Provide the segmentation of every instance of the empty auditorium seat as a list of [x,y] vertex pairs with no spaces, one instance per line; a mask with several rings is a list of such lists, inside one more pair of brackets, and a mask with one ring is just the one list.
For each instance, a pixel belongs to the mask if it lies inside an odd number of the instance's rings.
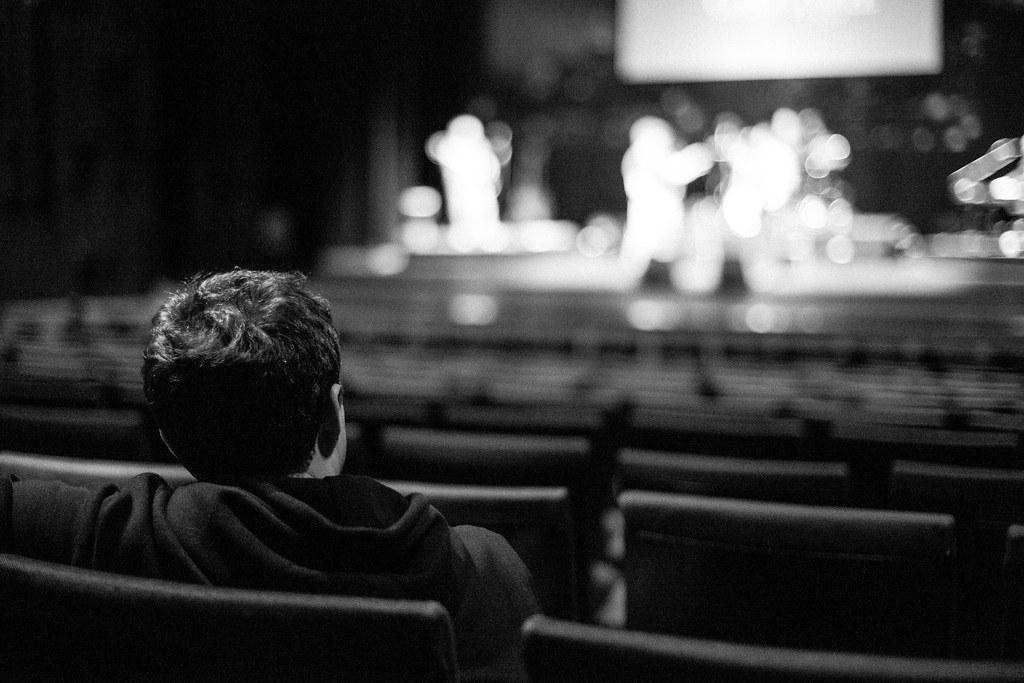
[[490,431],[486,432],[393,426],[382,429],[375,452],[368,453],[371,473],[382,478],[497,485],[576,485],[586,477],[588,470],[590,446],[584,437],[539,435]]
[[757,459],[672,452],[624,447],[617,456],[617,483],[621,490],[634,489],[694,494],[770,501],[824,504],[847,504],[850,500],[850,481],[845,463],[768,459]]
[[764,644],[896,654],[943,656],[953,655],[956,584],[954,519],[945,515],[761,502],[628,490],[618,497],[626,522],[625,574],[627,597],[627,625],[634,629]]
[[1003,576],[1003,589],[1004,607],[1001,652],[1005,658],[1020,660],[1024,658],[1024,525],[1011,525],[1007,531]]
[[996,656],[999,651],[1000,614],[1002,610],[1001,579],[1007,528],[1012,524],[1024,524],[1024,471],[1012,469],[964,466],[896,460],[892,465],[887,505],[893,509],[938,512],[953,515],[957,522],[960,618],[958,649],[964,656]]
[[1020,442],[1017,433],[1003,431],[961,430],[879,423],[851,418],[838,418],[830,424],[828,438],[835,458],[852,461],[889,461],[898,459],[978,466],[1020,464]]
[[746,457],[764,457],[784,459],[798,457],[805,445],[804,423],[799,419],[773,415],[770,410],[758,411],[720,408],[712,400],[683,409],[637,406],[630,413],[626,427],[625,441],[628,445],[657,450],[675,451]]
[[531,572],[541,609],[545,614],[566,618],[578,618],[578,583],[576,569],[578,541],[576,537],[575,521],[568,490],[563,487],[481,486],[385,480],[385,484],[405,494],[421,492],[445,517],[451,525],[469,524],[490,529],[504,536]]
[[30,452],[79,457],[96,457],[110,459],[150,461],[169,457],[145,411],[137,409],[113,408],[95,408],[26,404],[22,405],[0,405],[0,448]]
[[587,570],[590,559],[596,551],[601,509],[610,502],[610,465],[595,458],[589,439],[581,436],[524,434],[520,433],[437,429],[396,426],[380,428],[376,443],[368,447],[369,474],[382,479],[499,486],[562,486],[569,489],[579,542],[576,566],[581,596],[579,603],[584,619],[588,603]]
[[0,659],[3,677],[9,680],[139,680],[156,681],[201,680],[243,681],[262,680],[454,681],[459,679],[450,617],[439,603],[261,591],[194,585],[120,575],[0,554]]
[[0,450],[0,476],[15,475],[21,480],[41,479],[62,481],[71,485],[94,486],[110,483],[123,483],[137,475],[146,472],[158,474],[173,487],[196,480],[183,466],[171,463],[126,461],[77,458]]
[[753,681],[773,683],[882,683],[901,682],[932,683],[1005,683],[1024,680],[1024,664],[987,660],[957,660],[814,651],[728,642],[600,627],[535,616],[523,624],[524,654],[531,683],[559,683],[569,681],[587,681],[591,683],[621,683],[641,680],[645,683],[675,683],[679,681],[700,681],[704,683],[749,683]]
[[605,416],[603,406],[580,401],[552,402],[537,401],[514,404],[477,404],[461,402],[448,402],[439,407],[439,425],[454,429],[510,432],[577,435],[589,436],[597,433],[603,428]]

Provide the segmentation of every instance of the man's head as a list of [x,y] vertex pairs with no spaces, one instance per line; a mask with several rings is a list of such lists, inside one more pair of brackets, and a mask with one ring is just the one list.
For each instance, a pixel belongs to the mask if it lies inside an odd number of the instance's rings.
[[342,448],[338,457],[344,458],[344,433],[339,384],[340,362],[338,337],[326,300],[305,289],[305,279],[301,274],[238,270],[192,279],[168,298],[155,317],[142,368],[145,396],[166,442],[187,468],[200,478],[227,475],[290,475],[308,472],[316,448],[317,458]]

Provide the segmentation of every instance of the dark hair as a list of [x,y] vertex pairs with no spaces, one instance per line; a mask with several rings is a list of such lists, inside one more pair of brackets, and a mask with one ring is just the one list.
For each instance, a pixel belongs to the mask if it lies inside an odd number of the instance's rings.
[[142,368],[145,395],[155,419],[178,458],[196,477],[238,474],[249,475],[285,475],[303,471],[308,465],[321,422],[323,402],[340,374],[339,343],[327,300],[306,290],[306,278],[299,273],[236,270],[192,279],[167,299],[154,318]]

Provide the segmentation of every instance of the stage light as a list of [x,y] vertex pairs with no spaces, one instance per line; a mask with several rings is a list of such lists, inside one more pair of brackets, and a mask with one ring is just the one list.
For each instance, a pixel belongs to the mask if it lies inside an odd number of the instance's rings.
[[922,110],[925,115],[932,120],[937,122],[941,122],[947,119],[950,115],[950,103],[946,96],[938,92],[932,92],[927,95],[922,102]]
[[824,201],[818,195],[807,195],[802,198],[797,207],[797,214],[801,223],[810,229],[816,231],[820,231],[824,229],[828,223],[829,213]]
[[911,141],[915,150],[922,153],[927,153],[934,149],[935,143],[935,136],[933,132],[925,127],[921,126],[916,128],[911,135]]
[[855,250],[853,242],[848,235],[839,234],[831,237],[826,243],[825,249],[826,255],[831,261],[837,264],[847,264],[853,261]]
[[1004,256],[1012,258],[1018,257],[1021,253],[1022,249],[1021,238],[1021,234],[1015,230],[1008,230],[1001,233],[999,237],[999,247],[1000,251]]
[[957,153],[965,151],[968,143],[967,137],[963,129],[957,125],[947,127],[943,134],[943,142],[949,151]]
[[575,242],[577,250],[583,255],[592,258],[601,256],[608,253],[614,245],[615,238],[606,227],[598,224],[590,224],[581,229],[577,235]]
[[626,316],[629,323],[633,328],[642,331],[650,331],[670,329],[675,318],[670,307],[662,301],[640,299],[627,304]]
[[402,215],[411,218],[435,218],[442,208],[442,198],[440,192],[433,187],[425,186],[414,186],[404,189],[399,195],[399,209]]
[[448,312],[450,320],[456,324],[471,326],[485,326],[494,323],[498,317],[498,304],[496,299],[490,295],[480,294],[460,294],[452,297],[449,303]]
[[848,233],[852,228],[854,216],[854,212],[852,204],[847,200],[843,198],[837,198],[828,204],[827,215],[827,222],[836,232]]
[[982,123],[980,118],[977,114],[971,113],[967,113],[960,117],[960,125],[967,137],[972,140],[978,139],[982,133]]
[[795,148],[802,144],[803,128],[799,114],[794,110],[787,108],[781,108],[773,112],[770,125],[773,132],[777,137],[791,147]]
[[742,238],[751,238],[757,236],[762,231],[762,209],[755,192],[752,188],[732,185],[724,192],[721,209],[723,217],[730,228],[736,235]]
[[776,324],[776,317],[775,310],[769,305],[762,303],[758,303],[750,306],[747,310],[744,319],[747,327],[752,331],[761,334],[772,332]]
[[387,276],[396,275],[404,271],[408,264],[409,257],[405,250],[398,245],[384,244],[371,249],[367,254],[367,268],[378,275]]
[[851,150],[849,141],[842,134],[831,134],[826,139],[824,145],[826,155],[835,165],[844,164],[850,159]]

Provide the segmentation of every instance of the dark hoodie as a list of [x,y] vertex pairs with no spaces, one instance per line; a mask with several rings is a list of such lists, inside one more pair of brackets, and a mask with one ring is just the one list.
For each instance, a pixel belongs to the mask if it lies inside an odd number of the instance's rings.
[[54,562],[142,576],[213,585],[439,601],[453,616],[460,668],[466,677],[524,678],[519,651],[519,628],[526,617],[538,611],[529,573],[503,537],[475,526],[450,527],[438,511],[417,493],[406,497],[372,479],[348,475],[320,479],[282,478],[211,483],[199,482],[172,489],[155,474],[138,476],[122,487],[80,488],[53,481],[0,481],[0,550]]

